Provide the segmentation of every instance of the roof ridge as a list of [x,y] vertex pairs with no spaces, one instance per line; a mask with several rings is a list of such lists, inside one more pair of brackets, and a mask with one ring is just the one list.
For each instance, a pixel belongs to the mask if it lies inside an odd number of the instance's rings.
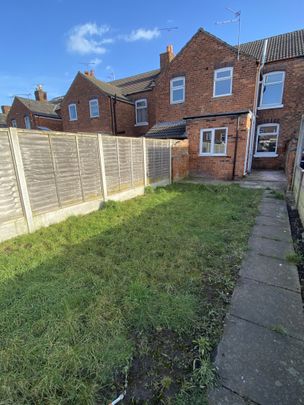
[[154,69],[149,71],[140,73],[134,75],[123,77],[119,79],[116,79],[112,81],[106,82],[107,83],[113,84],[124,80],[129,79],[135,78],[139,76],[144,75],[153,74],[153,72],[160,72],[160,69]]

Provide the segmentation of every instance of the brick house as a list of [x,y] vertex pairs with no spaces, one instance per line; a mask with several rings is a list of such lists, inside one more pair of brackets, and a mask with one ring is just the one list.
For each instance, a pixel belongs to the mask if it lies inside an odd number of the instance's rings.
[[76,76],[63,100],[61,107],[61,113],[63,121],[63,129],[66,131],[102,132],[111,133],[115,135],[134,136],[140,136],[146,133],[150,126],[155,123],[155,107],[154,100],[152,96],[153,83],[160,70],[155,70],[146,73],[110,82],[105,82],[97,79],[92,71],[83,73],[79,72]]
[[40,130],[47,130],[62,131],[62,121],[60,113],[60,104],[62,97],[57,98],[49,101],[47,99],[47,93],[42,88],[42,86],[38,86],[35,92],[35,100],[16,96],[7,114],[7,125],[9,126],[21,128],[28,128]]

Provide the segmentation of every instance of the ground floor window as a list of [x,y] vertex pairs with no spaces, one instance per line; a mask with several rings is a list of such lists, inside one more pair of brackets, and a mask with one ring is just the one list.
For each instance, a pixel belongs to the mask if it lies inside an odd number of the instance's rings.
[[227,140],[228,128],[224,127],[223,128],[201,129],[200,134],[200,149],[199,154],[202,156],[221,156],[226,155],[227,144]]
[[279,124],[262,124],[257,127],[257,134],[256,145],[255,156],[260,157],[273,157],[277,156],[277,147],[279,132]]

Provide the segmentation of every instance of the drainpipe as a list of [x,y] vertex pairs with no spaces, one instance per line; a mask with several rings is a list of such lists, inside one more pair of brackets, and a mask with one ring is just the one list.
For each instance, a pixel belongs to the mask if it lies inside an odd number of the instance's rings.
[[109,97],[110,101],[110,107],[111,119],[111,123],[112,133],[113,135],[115,130],[114,125],[114,116],[112,99],[113,99],[110,95]]
[[248,172],[251,173],[254,144],[256,128],[256,119],[258,104],[259,93],[260,85],[262,82],[261,78],[260,80],[262,70],[265,64],[266,60],[268,43],[268,39],[265,39],[264,42],[263,51],[262,55],[261,62],[257,71],[255,94],[254,105],[252,113],[253,113],[252,120],[250,139],[249,151],[248,168]]
[[115,94],[113,106],[113,110],[114,122],[114,135],[117,135],[117,121],[116,110],[117,98],[116,94]]
[[235,176],[236,163],[237,157],[238,142],[239,138],[239,126],[240,116],[238,116],[237,119],[236,136],[235,143],[234,156],[233,167],[232,180],[234,180]]

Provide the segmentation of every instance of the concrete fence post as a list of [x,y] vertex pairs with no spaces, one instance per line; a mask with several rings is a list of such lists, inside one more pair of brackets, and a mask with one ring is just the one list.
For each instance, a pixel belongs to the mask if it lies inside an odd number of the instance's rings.
[[106,177],[105,170],[104,156],[102,139],[102,135],[100,134],[98,134],[98,145],[99,149],[100,167],[101,173],[102,189],[104,201],[107,201],[108,198],[107,191]]
[[144,180],[144,185],[146,188],[147,184],[147,167],[146,150],[146,140],[143,136],[142,141],[143,145],[143,164]]
[[19,144],[18,133],[17,128],[10,127],[8,130],[10,140],[12,148],[12,153],[15,165],[16,174],[19,192],[24,214],[27,224],[28,230],[30,233],[34,231],[34,227],[33,216],[29,196],[25,175],[20,146]]
[[172,153],[173,143],[171,139],[169,141],[169,177],[170,175],[169,180],[171,185],[172,183],[173,176],[172,173],[172,161],[173,155]]

